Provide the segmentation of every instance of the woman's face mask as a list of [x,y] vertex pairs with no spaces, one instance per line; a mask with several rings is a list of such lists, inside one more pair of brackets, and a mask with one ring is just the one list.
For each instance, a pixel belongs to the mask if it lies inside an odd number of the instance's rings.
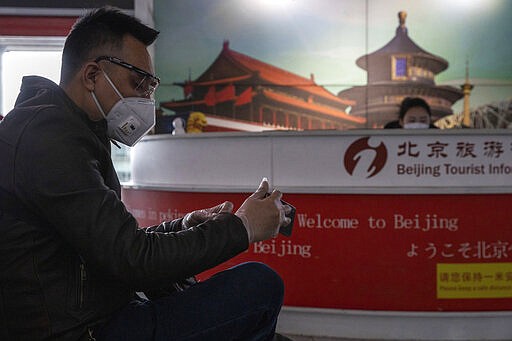
[[428,112],[425,108],[418,106],[409,109],[405,114],[402,120],[402,125],[404,129],[425,129],[429,128],[430,122],[430,116]]
[[154,100],[140,97],[123,97],[106,73],[102,71],[104,75],[120,99],[106,115],[93,92],[91,94],[95,103],[99,110],[107,121],[108,131],[108,136],[112,139],[131,147],[133,146],[153,128],[155,124],[155,104]]
[[429,128],[429,124],[420,122],[414,122],[412,123],[404,123],[403,129],[425,129]]

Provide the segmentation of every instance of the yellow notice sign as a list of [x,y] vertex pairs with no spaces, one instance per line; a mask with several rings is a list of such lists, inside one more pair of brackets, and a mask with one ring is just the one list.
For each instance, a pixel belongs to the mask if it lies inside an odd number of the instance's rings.
[[441,263],[437,265],[437,299],[465,299],[488,298],[512,298],[512,263],[453,263],[451,264]]

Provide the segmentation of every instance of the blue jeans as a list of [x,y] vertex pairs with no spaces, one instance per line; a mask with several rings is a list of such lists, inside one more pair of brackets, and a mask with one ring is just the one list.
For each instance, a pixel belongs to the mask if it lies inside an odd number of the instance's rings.
[[110,340],[164,340],[169,341],[180,340],[217,340],[221,341],[236,340],[272,340],[283,298],[284,290],[283,282],[277,273],[262,263],[248,262],[219,273],[204,281],[196,284],[187,289],[156,300],[135,300],[115,315],[103,328],[95,333],[97,341]]

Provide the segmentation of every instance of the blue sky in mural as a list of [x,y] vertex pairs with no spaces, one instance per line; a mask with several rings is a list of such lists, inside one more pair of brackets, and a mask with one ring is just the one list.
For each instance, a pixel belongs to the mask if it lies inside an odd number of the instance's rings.
[[[161,1],[155,3],[155,19],[157,27],[161,32],[156,48],[157,71],[162,78],[162,86],[158,94],[158,100],[182,99],[181,89],[170,84],[188,79],[189,72],[194,80],[213,62],[222,49],[223,40],[229,40],[230,48],[304,77],[314,74],[316,83],[325,87],[335,94],[351,86],[366,84],[366,72],[356,66],[355,61],[358,57],[379,49],[394,37],[398,22],[398,12],[403,10],[408,13],[406,23],[410,38],[423,49],[447,60],[450,67],[436,77],[436,83],[458,86],[464,82],[466,58],[469,63],[471,81],[476,85],[472,98],[471,107],[512,97],[512,23],[512,1],[505,0],[282,0],[189,0],[185,1]],[[454,107],[455,112],[459,112],[463,102],[459,100]]]

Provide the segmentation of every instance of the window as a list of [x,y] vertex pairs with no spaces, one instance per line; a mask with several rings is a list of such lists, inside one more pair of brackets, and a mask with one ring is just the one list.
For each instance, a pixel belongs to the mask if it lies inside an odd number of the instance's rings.
[[64,38],[58,37],[46,37],[36,38],[32,37],[28,38],[0,37],[0,113],[4,116],[12,109],[20,88],[22,77],[26,75],[39,75],[48,78],[57,83],[60,77],[60,72],[61,56],[64,42]]
[[263,108],[263,119],[262,117],[263,122],[262,122],[263,124],[274,125],[274,117],[273,113],[270,109],[266,108]]
[[[13,107],[21,85],[22,77],[28,75],[36,75],[45,77],[59,84],[61,60],[64,38],[8,38],[0,37],[0,115],[5,116]],[[112,159],[120,181],[125,182],[130,181],[131,177],[130,168],[130,148],[124,146],[120,149],[114,146],[112,148]]]
[[405,80],[407,77],[407,57],[405,56],[393,56],[392,59],[392,79],[395,80]]
[[307,116],[302,115],[301,117],[300,115],[300,129],[304,130],[311,129],[310,125],[309,124],[309,120]]
[[286,125],[286,117],[284,112],[280,110],[276,112],[276,125],[278,126],[285,127]]
[[434,79],[434,73],[431,71],[420,67],[414,66],[412,66],[408,69],[410,69],[410,73],[411,77],[416,77],[428,79],[433,81]]
[[320,129],[322,129],[322,122],[320,120],[316,119],[312,119],[311,124],[311,129],[315,130]]
[[289,127],[293,129],[297,129],[298,127],[298,118],[296,114],[289,114]]
[[13,107],[21,85],[22,77],[26,75],[39,75],[47,78],[57,83],[59,82],[60,74],[60,65],[61,51],[9,51],[2,54],[2,72],[2,108],[1,112],[4,117]]

